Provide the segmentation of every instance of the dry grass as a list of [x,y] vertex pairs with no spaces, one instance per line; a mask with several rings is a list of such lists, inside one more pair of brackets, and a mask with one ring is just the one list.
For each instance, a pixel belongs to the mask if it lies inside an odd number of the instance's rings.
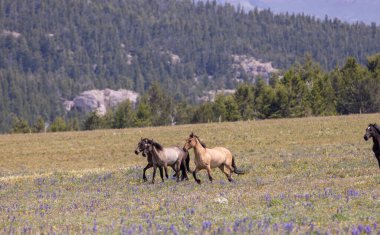
[[[87,132],[56,133],[0,136],[0,231],[7,233],[12,232],[28,233],[51,232],[76,233],[80,232],[121,233],[177,233],[276,233],[293,232],[302,233],[317,232],[344,233],[370,230],[374,235],[380,220],[380,171],[371,149],[372,143],[363,141],[364,131],[368,123],[380,120],[380,114],[256,121],[115,130],[103,130]],[[198,186],[191,177],[189,182],[176,183],[172,180],[152,185],[142,182],[142,169],[146,163],[144,158],[133,153],[140,136],[152,138],[164,145],[183,145],[185,139],[192,130],[209,146],[226,146],[236,155],[238,166],[248,170],[247,174],[233,177],[237,182],[230,184],[218,170],[213,171],[215,182],[211,184],[207,181],[206,172],[199,173],[204,184]],[[228,203],[217,203],[216,198],[227,199]]]

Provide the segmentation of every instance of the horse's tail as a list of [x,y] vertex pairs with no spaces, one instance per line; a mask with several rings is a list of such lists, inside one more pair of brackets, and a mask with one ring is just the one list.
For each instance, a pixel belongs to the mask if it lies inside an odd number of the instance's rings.
[[234,173],[237,174],[245,174],[246,172],[244,170],[240,169],[237,168],[235,162],[235,157],[232,157],[232,166],[234,170]]
[[193,173],[193,172],[190,168],[190,156],[189,151],[186,151],[186,155],[185,160],[186,164],[186,168],[189,173]]

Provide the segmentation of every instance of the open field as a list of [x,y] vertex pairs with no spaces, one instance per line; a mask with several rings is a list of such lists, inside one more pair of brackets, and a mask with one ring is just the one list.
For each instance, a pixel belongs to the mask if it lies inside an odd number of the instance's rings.
[[[162,234],[233,234],[265,233],[278,234],[289,233],[380,234],[380,171],[372,151],[372,141],[365,142],[362,137],[369,122],[380,122],[380,114],[273,120],[147,128],[82,132],[12,135],[0,135],[0,233],[19,233],[34,234],[39,233]],[[250,170],[246,175],[233,175],[235,183],[230,183],[218,169],[213,170],[214,183],[209,183],[206,171],[198,173],[203,185],[197,185],[191,175],[189,181],[177,183],[172,178],[162,183],[158,175],[154,185],[142,181],[142,169],[147,164],[144,158],[133,153],[140,137],[149,137],[165,145],[181,145],[192,130],[209,146],[226,146],[236,155],[237,167]],[[151,168],[147,173],[149,181],[153,172]]]

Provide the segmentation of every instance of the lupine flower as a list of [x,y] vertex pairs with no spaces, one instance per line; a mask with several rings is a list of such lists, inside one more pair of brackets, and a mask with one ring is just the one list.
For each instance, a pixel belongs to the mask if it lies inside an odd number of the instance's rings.
[[97,222],[95,218],[94,221],[93,229],[92,229],[94,233],[95,231],[95,234],[98,230],[97,226]]
[[204,230],[211,229],[212,223],[209,221],[204,221],[202,224],[202,230]]
[[283,229],[287,232],[289,233],[292,232],[292,231],[294,227],[293,223],[291,222],[287,223],[286,222],[283,226]]
[[178,233],[174,225],[172,224],[170,227],[170,231],[172,231],[174,235],[178,235]]

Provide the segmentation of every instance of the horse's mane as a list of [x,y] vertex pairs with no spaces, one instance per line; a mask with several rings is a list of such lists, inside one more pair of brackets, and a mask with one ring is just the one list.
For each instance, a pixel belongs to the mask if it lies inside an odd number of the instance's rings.
[[373,124],[369,124],[372,125],[374,127],[378,134],[380,134],[380,126],[375,123]]
[[152,144],[157,150],[162,151],[163,149],[162,145],[161,145],[158,143],[152,140],[148,140],[148,143]]
[[199,139],[199,137],[192,132],[189,136],[191,138],[195,137],[195,139],[196,137],[198,141],[199,141],[203,148],[206,148],[206,144],[202,141]]

